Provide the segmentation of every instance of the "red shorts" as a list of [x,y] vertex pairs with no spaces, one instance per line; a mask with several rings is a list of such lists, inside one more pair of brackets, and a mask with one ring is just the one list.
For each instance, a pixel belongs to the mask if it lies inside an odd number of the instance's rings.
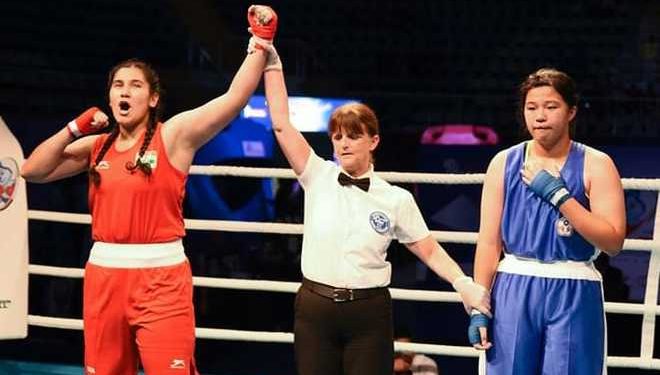
[[192,276],[189,263],[185,261],[176,265],[142,268],[124,268],[106,267],[88,263],[85,268],[84,289],[84,307],[85,375],[136,375],[140,362],[147,375],[175,374],[180,375],[197,374],[194,360],[195,338],[195,322],[192,298]]

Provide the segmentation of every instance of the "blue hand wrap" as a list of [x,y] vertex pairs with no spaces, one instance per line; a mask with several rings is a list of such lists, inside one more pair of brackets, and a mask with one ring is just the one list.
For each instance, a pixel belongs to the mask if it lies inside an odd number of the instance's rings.
[[545,170],[540,170],[531,182],[529,188],[537,195],[557,208],[559,208],[564,202],[570,198],[570,194],[567,189],[561,177],[555,177]]
[[479,331],[479,327],[488,327],[490,319],[484,314],[480,313],[475,313],[471,315],[470,322],[468,329],[468,338],[471,344],[481,344],[481,335]]

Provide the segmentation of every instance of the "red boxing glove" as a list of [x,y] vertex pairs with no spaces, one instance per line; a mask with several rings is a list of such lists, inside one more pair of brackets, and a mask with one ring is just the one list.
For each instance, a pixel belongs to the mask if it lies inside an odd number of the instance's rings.
[[276,33],[278,22],[278,16],[272,8],[262,5],[253,5],[248,8],[247,17],[250,28],[249,30],[253,35],[271,42],[274,38]]
[[78,138],[82,136],[91,134],[99,130],[99,127],[92,124],[94,120],[94,115],[100,110],[96,107],[91,107],[81,114],[74,120],[73,120],[67,124],[67,128],[72,136],[75,138]]

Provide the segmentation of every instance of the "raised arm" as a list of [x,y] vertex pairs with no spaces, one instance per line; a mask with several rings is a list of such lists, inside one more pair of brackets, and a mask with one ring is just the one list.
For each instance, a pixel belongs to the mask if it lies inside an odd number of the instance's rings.
[[264,74],[264,83],[266,96],[270,115],[275,136],[284,154],[295,173],[299,176],[303,172],[310,154],[311,148],[309,144],[299,131],[290,122],[288,102],[288,95],[283,72],[282,64],[275,48],[272,42],[272,38],[268,39],[269,34],[264,32],[259,33],[259,28],[252,27],[251,31],[257,36],[256,43],[268,52],[268,60]]
[[175,158],[180,149],[193,153],[229,124],[246,104],[259,83],[265,62],[265,53],[259,50],[247,55],[235,76],[227,92],[197,108],[180,113],[176,115],[167,121],[163,131],[163,136],[170,152],[170,158]]
[[287,91],[282,70],[277,70],[269,70],[264,73],[265,81],[265,90],[274,133],[277,140],[284,154],[295,173],[299,176],[303,172],[310,154],[311,148],[309,144],[299,131],[290,123]]
[[[96,108],[90,108],[55,134],[40,144],[30,155],[21,168],[21,175],[29,182],[43,183],[57,180],[72,176],[85,171],[89,168],[89,159],[93,145],[98,136],[84,136],[108,125],[108,117]],[[76,136],[81,138],[76,140]]]
[[[167,121],[163,131],[163,136],[170,159],[179,169],[187,169],[196,150],[208,141],[229,124],[246,104],[259,84],[266,61],[267,52],[259,48],[249,48],[247,55],[234,77],[230,86],[226,93],[194,109],[186,111],[176,115]],[[259,22],[273,22],[276,28],[276,19],[260,19]]]

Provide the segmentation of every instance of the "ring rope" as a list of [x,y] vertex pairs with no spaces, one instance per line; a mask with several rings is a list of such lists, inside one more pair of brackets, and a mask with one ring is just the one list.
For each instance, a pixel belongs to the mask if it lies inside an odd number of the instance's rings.
[[[660,315],[660,308],[656,301],[658,293],[658,277],[660,273],[660,239],[657,234],[660,230],[660,202],[659,198],[653,240],[625,239],[624,250],[651,251],[644,304],[605,302],[605,311],[609,313],[643,315],[641,357],[629,357],[607,356],[607,366],[652,369],[660,369],[660,359],[653,358],[655,316]],[[223,231],[290,234],[302,234],[303,224],[224,221],[185,219],[186,229]],[[290,282],[193,277],[193,285],[205,287],[295,293],[301,283]],[[390,182],[444,184],[483,184],[484,174],[450,174],[378,172],[378,175]],[[196,336],[200,338],[247,341],[293,343],[293,333],[282,332],[246,331],[208,328],[196,328]],[[269,178],[295,178],[294,171],[287,169],[217,166],[192,166],[190,174],[235,176]],[[481,353],[470,347],[412,343],[395,343],[395,349],[412,350],[420,353],[466,357],[478,357]],[[456,292],[443,292],[390,288],[393,299],[439,302],[461,302]],[[36,210],[28,210],[29,219],[83,224],[91,224],[91,216],[87,214],[65,213]],[[67,329],[82,329],[82,320],[28,315],[29,325]],[[29,274],[75,278],[83,278],[84,269],[34,265],[29,266]],[[478,233],[466,232],[433,231],[432,235],[440,242],[475,244]],[[621,179],[624,189],[660,191],[660,179],[628,178]]]
[[[236,330],[203,328],[196,328],[196,337],[204,339],[217,339],[239,341],[264,342],[293,343],[293,334],[281,332],[243,331]],[[394,342],[395,350],[406,350],[429,354],[465,357],[479,357],[479,352],[469,347],[454,346],[414,343],[404,343]],[[28,319],[29,325],[51,328],[78,330],[83,330],[83,323],[81,319],[59,318],[33,315],[29,315]],[[655,369],[660,368],[660,359],[653,359],[641,362],[637,358],[610,356],[607,360],[607,366],[618,367]]]
[[[196,276],[192,278],[194,285],[200,287],[219,288],[241,290],[296,293],[301,283],[297,282],[291,282],[260,280],[202,277]],[[398,288],[389,288],[392,298],[398,300],[433,302],[450,302],[461,303],[459,293]],[[38,265],[30,264],[29,273],[35,275],[70,278],[82,278],[85,270],[78,268],[72,268]],[[644,304],[635,303],[605,302],[605,312],[610,313],[628,315],[643,315],[647,309]],[[652,306],[649,310],[660,316],[660,306]]]
[[[233,221],[217,220],[184,219],[186,229],[216,231],[239,232],[280,234],[303,234],[303,224],[295,224],[289,223]],[[34,220],[82,224],[91,224],[91,215],[87,214],[67,213],[38,210],[28,210],[28,218]],[[438,240],[442,242],[472,244],[476,243],[477,232],[439,231],[431,231],[431,234]]]
[[[646,285],[646,290],[644,300],[645,311],[643,316],[642,327],[641,348],[640,357],[645,361],[649,361],[653,359],[656,321],[656,316],[650,311],[657,305],[660,273],[660,252],[654,251],[651,255],[647,274]],[[660,195],[656,202],[656,215],[654,224],[653,239],[660,240]]]
[[[265,280],[221,278],[204,277],[194,276],[193,281],[195,286],[203,287],[258,291],[296,293],[301,285],[300,282],[269,281]],[[457,292],[447,292],[420,290],[405,289],[401,288],[389,288],[392,298],[402,300],[436,302],[462,302]],[[84,275],[84,269],[29,264],[29,273],[35,275],[59,277],[72,278],[82,278]]]
[[[402,183],[454,184],[482,184],[484,180],[485,174],[481,173],[454,174],[450,173],[423,173],[401,172],[376,172],[377,175],[389,182]],[[190,175],[217,175],[243,177],[264,178],[285,178],[292,179],[297,178],[292,169],[283,168],[264,168],[229,166],[207,166],[195,165],[190,168]],[[650,178],[621,178],[624,189],[631,190],[641,190],[660,191],[660,179]]]
[[[282,234],[296,234],[301,235],[303,232],[303,224],[295,224],[287,223],[235,221],[216,220],[184,219],[186,229],[199,230],[259,233]],[[28,218],[34,220],[81,224],[91,224],[91,215],[87,214],[68,213],[37,210],[28,210]],[[478,232],[444,231],[430,231],[431,235],[439,242],[448,243],[476,244]],[[646,251],[660,251],[660,242],[655,240],[625,239],[623,250]]]

